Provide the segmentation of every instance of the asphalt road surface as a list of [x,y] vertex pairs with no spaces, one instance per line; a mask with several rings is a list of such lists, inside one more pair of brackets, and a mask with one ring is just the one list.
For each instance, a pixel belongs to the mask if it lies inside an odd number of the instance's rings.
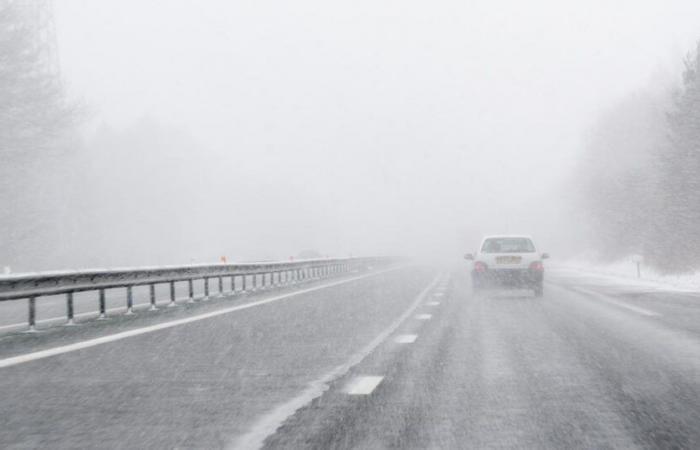
[[36,334],[6,334],[0,338],[0,448],[614,448],[700,448],[700,295],[647,289],[565,271],[549,271],[543,299],[527,291],[489,291],[473,296],[465,267],[448,268],[408,267],[374,273],[364,273],[294,288],[216,300],[69,327],[54,327]]

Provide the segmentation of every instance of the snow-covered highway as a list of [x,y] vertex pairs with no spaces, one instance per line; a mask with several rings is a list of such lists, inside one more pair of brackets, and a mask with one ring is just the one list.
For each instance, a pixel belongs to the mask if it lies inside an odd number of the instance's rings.
[[[6,334],[0,341],[0,448],[433,448],[698,448],[700,441],[700,298],[690,293],[637,291],[569,273],[549,273],[544,298],[535,298],[527,291],[489,291],[473,296],[465,267],[426,267],[412,266],[314,282],[306,285],[205,302],[69,327],[54,327],[36,334]],[[31,356],[54,349],[65,350],[46,356]]]

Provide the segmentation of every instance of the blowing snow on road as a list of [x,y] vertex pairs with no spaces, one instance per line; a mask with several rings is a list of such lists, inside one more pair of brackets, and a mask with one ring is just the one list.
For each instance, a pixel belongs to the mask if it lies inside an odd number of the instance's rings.
[[[224,299],[165,314],[139,314],[131,318],[48,331],[39,336],[18,335],[2,338],[0,360],[3,412],[0,439],[3,448],[92,448],[96,446],[134,448],[471,448],[498,447],[563,448],[639,447],[694,448],[700,445],[700,386],[697,379],[700,350],[700,306],[695,295],[617,289],[592,277],[551,274],[544,297],[537,298],[527,291],[485,291],[473,296],[464,268],[438,270],[427,267],[403,267],[308,285],[319,289],[260,294],[237,300]],[[31,358],[41,351],[162,324],[210,313],[204,319],[42,358]],[[4,362],[23,356],[28,357],[8,367]],[[272,296],[282,297],[268,304],[261,301]],[[230,312],[231,305],[251,307]]]

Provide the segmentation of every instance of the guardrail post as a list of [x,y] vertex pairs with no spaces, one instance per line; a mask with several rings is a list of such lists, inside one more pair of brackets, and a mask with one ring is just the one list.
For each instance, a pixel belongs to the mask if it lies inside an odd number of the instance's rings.
[[244,273],[241,278],[242,278],[242,292],[246,293],[246,281],[247,277]]
[[127,309],[126,314],[129,315],[134,314],[133,309],[133,290],[132,286],[127,286],[126,290],[127,298]]
[[73,292],[68,292],[66,295],[67,320],[67,321],[65,325],[69,326],[74,325],[74,315]]
[[36,332],[36,297],[33,296],[28,298],[28,328],[27,332],[31,333]]
[[156,305],[156,301],[155,286],[154,284],[150,284],[149,286],[150,302],[150,306],[149,310],[151,311],[155,311],[158,309]]
[[258,286],[257,278],[257,274],[254,273],[253,276],[252,280],[253,282],[252,291],[256,291]]
[[98,320],[105,320],[106,318],[106,308],[105,293],[105,289],[103,289],[105,288],[99,289],[99,315]]
[[169,301],[168,307],[174,307],[176,306],[175,297],[175,283],[176,282],[172,281],[168,284],[170,284],[170,303]]
[[193,303],[194,301],[193,279],[188,279],[188,294],[189,298],[188,299],[188,303]]
[[204,280],[204,296],[203,300],[208,300],[209,298],[209,278],[205,277]]
[[221,277],[218,277],[218,286],[219,296],[222,297],[224,296],[223,277],[219,276]]

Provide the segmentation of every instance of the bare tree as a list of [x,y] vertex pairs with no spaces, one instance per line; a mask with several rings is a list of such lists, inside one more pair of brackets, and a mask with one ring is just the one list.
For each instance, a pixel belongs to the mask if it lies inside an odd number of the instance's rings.
[[67,130],[71,129],[77,117],[77,109],[67,102],[58,72],[51,60],[54,36],[49,28],[51,21],[41,19],[50,15],[49,3],[43,2],[27,2],[15,0],[0,0],[0,154],[5,159],[10,155],[17,153],[37,152],[50,145]]

